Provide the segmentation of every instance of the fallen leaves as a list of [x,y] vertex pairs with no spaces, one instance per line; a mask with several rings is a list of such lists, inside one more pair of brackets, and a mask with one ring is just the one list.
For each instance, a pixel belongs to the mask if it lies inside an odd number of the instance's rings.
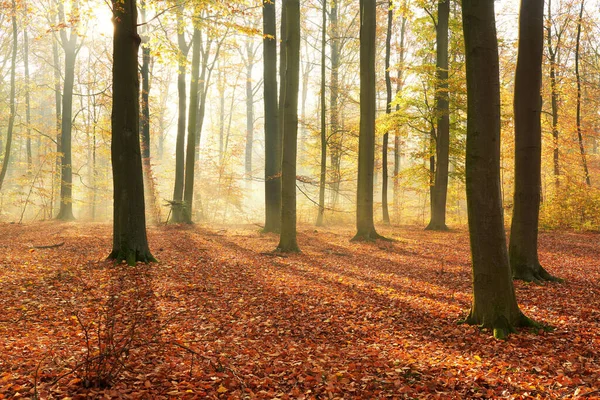
[[[521,332],[500,343],[472,326],[455,325],[470,306],[471,286],[468,240],[466,232],[436,233],[414,228],[389,228],[397,242],[380,244],[348,242],[353,232],[306,229],[298,235],[303,254],[271,257],[278,237],[258,234],[254,228],[213,231],[172,227],[153,228],[148,236],[161,262],[129,268],[100,261],[107,255],[111,238],[110,226],[46,223],[29,226],[0,225],[0,322],[0,398],[31,397],[36,393],[42,398],[280,398],[499,398],[597,396],[600,378],[599,255],[595,234],[545,233],[541,235],[541,261],[551,273],[566,279],[566,283],[540,286],[515,283],[522,309],[529,317],[557,328],[552,332]],[[108,387],[90,387],[82,371],[72,371],[87,358],[97,360],[108,353],[114,358],[102,358],[124,366]],[[31,252],[28,243],[61,243],[65,246]]]

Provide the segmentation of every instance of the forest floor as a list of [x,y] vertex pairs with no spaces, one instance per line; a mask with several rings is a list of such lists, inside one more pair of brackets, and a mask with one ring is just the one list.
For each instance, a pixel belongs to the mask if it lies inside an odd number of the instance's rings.
[[[516,290],[521,309],[531,318],[554,327],[554,331],[522,331],[501,342],[476,327],[456,324],[470,308],[471,286],[468,233],[462,230],[445,233],[426,232],[419,227],[393,227],[380,230],[394,242],[351,243],[351,228],[325,229],[302,226],[299,233],[300,255],[278,255],[271,253],[278,241],[277,235],[259,233],[257,227],[232,227],[168,226],[149,229],[149,242],[158,263],[129,267],[104,261],[111,247],[110,225],[48,222],[30,225],[0,225],[0,398],[82,399],[87,398],[159,399],[164,398],[307,398],[513,398],[600,397],[600,235],[589,233],[547,232],[540,235],[541,261],[548,271],[567,280],[563,284],[551,283],[541,286],[516,282]],[[63,244],[52,248],[34,247]]]

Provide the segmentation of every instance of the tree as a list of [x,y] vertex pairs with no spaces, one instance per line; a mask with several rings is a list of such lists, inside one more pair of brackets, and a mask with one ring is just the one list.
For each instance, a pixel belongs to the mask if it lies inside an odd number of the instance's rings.
[[541,100],[540,93],[542,81],[542,56],[544,44],[543,20],[544,0],[522,0],[519,19],[519,42],[514,95],[515,147],[515,178],[514,205],[509,248],[510,264],[513,278],[529,281],[555,280],[540,264],[538,257],[538,229],[541,188]]
[[438,18],[436,28],[436,91],[435,95],[437,127],[436,132],[436,161],[434,185],[431,192],[431,220],[426,229],[431,230],[447,230],[446,221],[446,206],[448,182],[449,152],[449,127],[448,72],[448,39],[450,0],[439,0],[438,5]]
[[517,327],[534,324],[519,309],[511,276],[504,227],[500,181],[500,94],[498,45],[495,25],[494,0],[463,0],[462,4],[466,62],[468,115],[467,121],[466,177],[468,220],[471,245],[473,284],[473,299],[470,312],[465,322],[492,329],[495,338],[504,338]]
[[[61,153],[61,199],[59,212],[56,219],[65,221],[74,220],[72,194],[72,130],[73,120],[72,113],[75,67],[76,58],[80,47],[77,46],[78,36],[76,28],[72,26],[70,34],[68,36],[64,26],[60,31],[60,44],[63,49],[65,56],[65,67],[62,106],[61,134],[60,139],[61,143],[60,147]],[[59,21],[62,25],[66,23],[63,0],[59,0],[58,7]],[[72,18],[78,17],[79,9],[78,0],[73,3]]]
[[10,111],[7,132],[7,136],[4,155],[1,169],[0,170],[0,190],[1,190],[7,171],[10,158],[11,147],[15,116],[15,107],[16,85],[15,81],[16,69],[16,63],[18,44],[18,30],[16,18],[17,9],[15,0],[12,0],[12,14],[11,18],[12,24],[12,40],[13,38],[11,57],[10,82]]
[[283,142],[281,190],[281,228],[280,241],[276,250],[282,252],[299,252],[296,236],[296,168],[298,125],[298,105],[300,50],[300,0],[286,0],[284,9],[286,22],[285,47],[286,70],[284,95],[283,100],[283,125],[284,129]]
[[327,164],[327,146],[326,123],[326,107],[325,103],[326,99],[326,95],[325,91],[326,87],[326,66],[325,64],[326,58],[327,6],[327,0],[323,0],[322,9],[322,23],[321,58],[321,70],[320,117],[320,134],[321,156],[320,168],[319,191],[319,207],[316,225],[322,227],[325,207],[325,191]]
[[178,101],[178,116],[176,146],[176,155],[175,178],[172,206],[172,213],[170,222],[175,223],[179,223],[184,222],[183,199],[184,184],[185,164],[185,146],[186,112],[187,103],[186,92],[186,79],[185,81],[187,56],[190,48],[190,44],[186,43],[183,22],[183,15],[184,7],[182,2],[179,2],[177,8],[177,37],[179,53],[178,56],[178,72],[177,79]]
[[[393,19],[393,1],[390,0],[388,5],[387,20],[387,26],[385,52],[385,73],[386,95],[386,114],[391,114],[392,110],[391,104],[392,100],[392,88],[390,70],[391,47],[391,43]],[[388,154],[389,132],[387,131],[383,135],[382,156],[382,163],[383,167],[382,174],[382,202],[383,222],[389,225],[390,221],[388,203]]]
[[278,232],[280,225],[281,195],[281,182],[280,178],[281,166],[281,139],[279,134],[278,121],[277,76],[277,51],[276,28],[276,14],[274,1],[265,0],[263,6],[263,50],[264,106],[265,122],[264,126],[265,134],[265,219],[264,232]]
[[581,80],[579,62],[580,57],[581,27],[584,8],[585,0],[582,0],[581,3],[577,26],[575,54],[575,67],[577,90],[576,113],[576,123],[579,147],[580,151],[586,184],[591,187],[591,181],[587,163],[581,127],[581,96],[582,98]]
[[113,97],[111,125],[112,129],[111,155],[113,175],[114,197],[113,249],[108,258],[119,262],[124,261],[133,266],[137,261],[146,262],[156,261],[149,250],[146,234],[143,176],[140,143],[139,118],[139,100],[138,51],[141,40],[137,32],[137,9],[135,0],[113,0],[113,20],[115,25],[113,44]]
[[373,240],[381,237],[375,230],[373,218],[373,181],[375,134],[376,94],[375,85],[376,85],[375,74],[376,2],[368,0],[360,0],[360,122],[358,168],[357,205],[357,232],[352,240]]

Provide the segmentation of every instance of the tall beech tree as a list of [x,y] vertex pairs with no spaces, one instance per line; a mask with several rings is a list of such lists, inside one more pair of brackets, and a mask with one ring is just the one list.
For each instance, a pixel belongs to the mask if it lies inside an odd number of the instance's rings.
[[578,18],[575,51],[575,69],[577,89],[576,114],[576,125],[579,147],[584,173],[586,184],[591,187],[591,180],[587,162],[583,139],[581,125],[581,118],[582,90],[581,85],[580,62],[580,52],[581,32],[581,28],[585,2],[585,0],[582,0],[580,6],[580,10]]
[[511,276],[505,235],[500,180],[500,92],[498,46],[495,23],[494,0],[463,0],[462,4],[466,65],[467,89],[467,110],[466,181],[468,220],[472,255],[473,297],[471,310],[465,322],[492,329],[495,338],[504,338],[518,326],[530,326],[534,324],[519,309]]
[[515,154],[515,176],[514,205],[509,248],[510,264],[513,278],[528,281],[555,280],[541,265],[538,258],[538,229],[541,188],[541,110],[542,58],[544,43],[544,0],[522,0],[519,18],[519,41],[514,94]]
[[352,240],[373,240],[381,237],[375,230],[373,215],[373,182],[375,137],[376,89],[375,59],[376,47],[375,43],[376,35],[376,2],[372,0],[360,0],[360,121],[358,166],[357,209],[356,219],[357,233]]
[[286,0],[281,13],[285,13],[286,26],[285,33],[285,57],[286,61],[285,86],[283,101],[283,144],[281,190],[281,228],[280,241],[276,250],[282,252],[299,252],[296,236],[296,169],[298,126],[298,105],[300,58],[300,0]]
[[439,0],[438,5],[438,16],[436,28],[436,84],[435,103],[437,126],[435,138],[436,142],[436,159],[434,184],[431,193],[431,219],[426,229],[431,230],[447,230],[446,221],[446,206],[448,182],[449,156],[449,106],[448,83],[448,41],[450,0]]
[[[386,114],[391,114],[392,110],[391,101],[392,103],[392,90],[390,66],[391,52],[391,46],[393,19],[393,1],[390,0],[388,4],[386,41],[385,50],[385,73],[386,95]],[[383,223],[390,224],[388,201],[388,158],[389,132],[387,131],[383,135],[382,156],[382,203]]]
[[320,143],[321,151],[319,189],[319,205],[318,215],[316,223],[317,226],[322,226],[324,217],[325,205],[325,190],[327,166],[327,145],[326,122],[326,64],[326,46],[327,24],[327,0],[323,0],[322,7],[322,23],[321,32],[322,36],[321,45],[321,56],[320,109]]
[[10,157],[15,116],[15,108],[16,86],[15,78],[16,72],[16,66],[18,43],[18,29],[16,17],[17,9],[15,0],[12,0],[11,4],[12,8],[12,14],[11,18],[12,28],[12,41],[10,77],[10,100],[9,98],[10,105],[9,118],[7,130],[7,135],[2,165],[0,171],[0,190],[2,189],[3,183],[8,169],[8,165],[10,161]]
[[279,133],[277,87],[277,54],[276,13],[274,1],[267,0],[263,1],[263,50],[264,108],[265,122],[264,126],[265,136],[265,220],[264,232],[278,232],[280,227],[281,197],[281,181],[280,177],[281,169],[281,138]]
[[178,57],[178,71],[177,80],[178,102],[178,117],[176,142],[175,179],[173,194],[171,223],[183,223],[185,218],[183,209],[184,205],[183,200],[185,165],[185,142],[186,120],[187,97],[186,92],[186,68],[187,56],[190,48],[190,44],[186,42],[184,30],[183,19],[184,6],[180,0],[177,7],[177,39],[179,52]]
[[[73,26],[70,30],[70,34],[67,34],[66,27],[62,27],[59,32],[60,36],[60,44],[63,49],[65,57],[64,82],[62,94],[62,113],[60,143],[61,159],[61,176],[60,207],[59,212],[56,218],[60,220],[67,221],[74,220],[73,210],[72,187],[72,135],[73,117],[72,113],[76,58],[79,51],[77,28]],[[64,25],[66,22],[63,0],[59,0],[58,7],[59,22]],[[78,18],[79,10],[79,4],[77,0],[73,4],[71,13],[73,18]]]
[[149,249],[146,232],[144,192],[139,123],[139,98],[140,92],[138,72],[138,52],[141,40],[137,32],[137,9],[135,0],[114,0],[112,4],[113,8],[114,36],[113,41],[113,96],[111,125],[112,131],[111,154],[113,175],[114,197],[113,248],[108,258],[119,262],[124,261],[133,266],[137,261],[146,262],[155,261]]

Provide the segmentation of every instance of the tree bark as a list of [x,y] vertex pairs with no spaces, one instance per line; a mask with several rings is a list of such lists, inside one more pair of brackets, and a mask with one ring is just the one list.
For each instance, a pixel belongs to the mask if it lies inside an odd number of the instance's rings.
[[360,0],[360,121],[358,167],[357,206],[356,224],[357,232],[352,240],[373,240],[381,237],[374,228],[373,213],[373,181],[375,138],[376,93],[375,54],[376,48],[375,44],[376,30],[376,2],[371,0]]
[[184,222],[184,207],[183,196],[185,173],[185,142],[186,120],[187,97],[186,90],[186,65],[187,56],[190,46],[186,42],[183,27],[183,5],[180,4],[177,9],[177,27],[178,33],[177,37],[178,41],[179,53],[177,82],[178,96],[178,121],[177,125],[175,179],[173,197],[171,218],[169,222],[174,223],[180,223]]
[[192,41],[192,56],[190,94],[190,99],[188,119],[188,130],[185,167],[184,198],[184,204],[182,218],[183,223],[192,224],[192,215],[194,184],[196,150],[197,140],[196,140],[199,99],[200,60],[201,46],[201,36],[199,28],[195,25]]
[[[386,114],[391,114],[392,110],[391,106],[392,98],[392,90],[390,70],[391,45],[393,18],[393,1],[390,0],[388,4],[386,41],[385,52],[385,73],[386,95]],[[389,132],[387,131],[383,135],[382,156],[382,204],[383,222],[386,224],[390,224],[389,210],[388,205],[388,158]]]
[[330,131],[328,143],[330,145],[331,177],[331,208],[336,209],[340,191],[341,177],[342,142],[339,116],[339,78],[340,56],[340,43],[338,22],[339,6],[339,1],[332,1],[330,9],[330,55],[331,63],[330,86]]
[[119,262],[124,261],[133,266],[137,261],[145,262],[156,261],[149,250],[146,233],[143,179],[139,124],[139,98],[138,51],[141,40],[137,33],[137,12],[135,0],[113,0],[113,21],[115,26],[113,44],[113,98],[111,126],[112,130],[111,157],[113,174],[114,196],[113,249],[108,258]]
[[[26,27],[23,32],[23,40],[24,44],[23,49],[23,56],[25,80],[25,92],[26,114],[26,133],[27,137],[26,140],[27,168],[28,174],[32,174],[33,168],[31,136],[31,115],[30,92],[30,84],[29,61],[29,41]],[[25,11],[25,16],[27,19],[27,15]]]
[[11,149],[15,115],[15,108],[16,86],[15,78],[16,72],[16,63],[18,44],[18,30],[16,18],[17,9],[15,0],[12,0],[11,6],[12,4],[13,13],[11,18],[12,24],[12,36],[13,42],[11,56],[10,88],[10,109],[7,132],[7,136],[2,166],[0,170],[0,192],[8,169],[8,165],[10,161],[10,155]]
[[584,8],[585,0],[582,0],[581,3],[578,21],[576,38],[575,59],[575,68],[577,88],[576,117],[576,122],[579,146],[586,184],[591,187],[591,181],[589,172],[587,162],[583,139],[581,125],[581,96],[582,98],[581,80],[579,64],[580,54],[580,49],[581,27]]
[[558,121],[559,117],[558,112],[558,103],[559,97],[557,85],[557,73],[556,69],[558,46],[559,44],[554,48],[552,44],[552,12],[551,7],[552,1],[548,0],[548,18],[549,22],[547,26],[547,45],[549,57],[550,69],[551,102],[552,122],[553,150],[553,159],[555,186],[557,189],[560,183],[559,146],[559,138]]
[[[394,187],[394,195],[393,199],[394,205],[394,212],[398,218],[400,215],[400,175],[399,177],[401,166],[401,146],[400,127],[397,125],[394,140],[394,177],[393,181]],[[397,73],[396,93],[398,94],[402,91],[403,83],[404,63],[405,57],[405,50],[404,45],[407,19],[404,14],[401,21],[400,36],[399,63],[399,67]],[[400,111],[400,106],[396,105],[396,111]]]
[[283,128],[284,126],[281,189],[281,228],[280,241],[276,250],[280,252],[299,252],[296,236],[296,164],[297,152],[298,118],[299,69],[300,51],[300,0],[287,0],[284,10],[286,18],[285,53],[286,62],[285,87],[283,105]]
[[255,61],[254,60],[254,47],[248,39],[246,46],[247,55],[246,64],[246,135],[245,158],[245,178],[251,185],[252,179],[252,157],[254,137],[253,138],[254,130],[254,97],[252,81],[252,73]]
[[317,226],[322,226],[324,222],[325,200],[325,190],[327,166],[327,146],[326,123],[326,63],[326,44],[327,22],[327,0],[323,0],[322,9],[322,30],[321,53],[321,86],[320,101],[321,105],[320,114],[321,131],[320,133],[321,155],[320,169],[319,192],[319,206],[318,215],[316,223]]
[[438,19],[436,29],[436,91],[435,95],[437,127],[436,132],[436,155],[435,178],[431,198],[431,220],[426,229],[431,230],[447,230],[446,221],[446,210],[449,161],[449,107],[448,84],[448,39],[450,0],[439,0],[438,5]]
[[471,310],[465,322],[492,329],[495,338],[504,338],[517,327],[533,324],[519,309],[511,276],[505,235],[500,184],[500,94],[498,49],[495,24],[494,0],[462,0],[465,47],[467,86],[467,110],[466,181],[468,216],[472,258],[473,288],[473,298]]
[[[76,31],[73,27],[69,38],[64,27],[60,32],[61,42],[65,55],[65,67],[62,105],[61,140],[61,198],[59,213],[56,218],[63,221],[75,220],[72,207],[73,203],[72,194],[72,126],[73,122],[72,113],[75,67],[77,52],[77,46],[78,36]],[[65,22],[64,8],[62,0],[59,3],[59,14],[60,22]],[[77,13],[77,2],[74,2],[74,13]]]
[[[279,232],[280,228],[281,208],[281,140],[278,117],[279,111],[277,93],[277,48],[276,13],[274,1],[265,0],[263,6],[263,76],[264,82],[265,144],[265,221],[264,232]],[[279,83],[283,86],[283,80]]]
[[544,43],[543,19],[544,7],[544,0],[522,0],[519,21],[519,43],[514,93],[515,145],[515,176],[514,205],[509,248],[510,264],[513,278],[536,282],[555,279],[540,264],[538,257],[538,229],[541,186],[541,113],[542,56]]

